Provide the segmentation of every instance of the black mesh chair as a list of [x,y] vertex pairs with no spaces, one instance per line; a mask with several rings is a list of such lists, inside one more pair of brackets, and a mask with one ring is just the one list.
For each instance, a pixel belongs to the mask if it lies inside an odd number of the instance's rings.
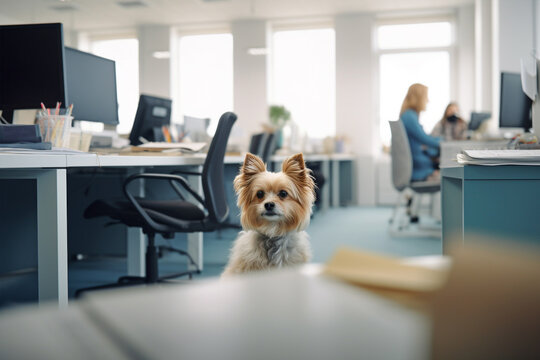
[[268,163],[269,158],[273,153],[275,149],[275,137],[274,133],[263,132],[263,133],[254,134],[251,138],[249,148],[249,152],[260,157],[264,163]]
[[[158,254],[155,244],[155,235],[160,234],[165,238],[169,239],[174,237],[174,233],[207,232],[218,230],[225,226],[229,214],[224,183],[224,158],[230,131],[237,117],[234,113],[228,112],[222,115],[219,121],[218,126],[209,148],[203,167],[202,173],[185,172],[185,174],[201,176],[204,198],[192,189],[185,178],[176,174],[156,174],[146,173],[132,175],[125,180],[123,187],[126,199],[102,199],[94,201],[85,211],[84,218],[91,218],[105,216],[129,226],[141,228],[148,238],[148,242],[146,250],[146,265],[144,277],[130,276],[121,277],[117,283],[85,288],[77,290],[76,297],[85,291],[145,283],[149,284],[184,275],[191,275],[199,270],[190,271],[159,277],[158,272]],[[143,179],[169,182],[174,192],[178,195],[178,199],[172,200],[151,200],[135,197],[128,189],[128,184]],[[191,264],[197,266],[187,253],[177,249],[167,248],[188,256]],[[188,201],[184,195],[187,191],[198,203]]]

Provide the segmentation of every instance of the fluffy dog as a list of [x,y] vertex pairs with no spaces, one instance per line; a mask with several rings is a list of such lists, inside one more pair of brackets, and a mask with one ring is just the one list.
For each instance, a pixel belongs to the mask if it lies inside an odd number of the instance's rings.
[[297,154],[288,158],[283,162],[282,171],[278,173],[268,172],[262,160],[256,156],[248,153],[240,170],[234,181],[234,187],[238,197],[238,205],[241,211],[241,222],[244,231],[240,232],[232,248],[228,264],[223,272],[224,276],[234,274],[285,266],[305,263],[311,259],[311,249],[307,233],[303,230],[309,225],[312,206],[315,199],[314,190],[315,186],[309,170],[305,166],[302,154]]

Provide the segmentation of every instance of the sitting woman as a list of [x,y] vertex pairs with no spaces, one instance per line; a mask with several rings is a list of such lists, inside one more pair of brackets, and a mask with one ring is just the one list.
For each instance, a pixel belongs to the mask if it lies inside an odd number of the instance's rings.
[[458,115],[459,111],[458,104],[451,102],[447,106],[444,112],[442,119],[436,124],[431,133],[432,136],[439,136],[443,139],[447,141],[456,140],[462,140],[466,139],[467,123]]
[[439,180],[439,173],[432,158],[438,156],[439,150],[440,138],[434,137],[426,134],[419,122],[419,116],[420,112],[425,110],[428,99],[428,88],[424,85],[416,83],[410,86],[401,108],[400,118],[405,128],[408,138],[411,150],[413,161],[413,169],[411,181],[434,180]]

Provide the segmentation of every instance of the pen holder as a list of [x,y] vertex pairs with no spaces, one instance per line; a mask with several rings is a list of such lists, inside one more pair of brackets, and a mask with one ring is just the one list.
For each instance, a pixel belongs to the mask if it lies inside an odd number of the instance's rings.
[[65,148],[69,147],[70,135],[72,121],[74,117],[67,115],[49,115],[47,116],[42,116],[38,117],[37,122],[40,126],[40,130],[43,141],[47,142],[51,142],[53,147],[61,147]]

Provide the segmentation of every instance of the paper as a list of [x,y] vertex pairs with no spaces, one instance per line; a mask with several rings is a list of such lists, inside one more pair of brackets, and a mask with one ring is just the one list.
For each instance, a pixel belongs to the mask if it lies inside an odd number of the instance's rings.
[[457,155],[457,160],[459,164],[482,165],[486,165],[490,166],[497,165],[540,165],[540,152],[539,148],[534,150],[462,150],[462,153]]
[[155,142],[150,142],[139,145],[131,147],[131,151],[154,151],[177,150],[189,152],[199,152],[208,144],[204,142],[180,143]]
[[418,292],[422,293],[429,292],[439,289],[444,283],[446,279],[448,267],[430,268],[423,266],[416,266],[404,263],[401,259],[397,259],[344,248],[337,251],[324,268],[323,273],[337,277],[357,285],[373,288],[411,292]]
[[526,57],[521,59],[521,78],[522,88],[525,94],[533,101],[535,101],[538,92],[537,85],[537,66],[535,57],[531,56]]

